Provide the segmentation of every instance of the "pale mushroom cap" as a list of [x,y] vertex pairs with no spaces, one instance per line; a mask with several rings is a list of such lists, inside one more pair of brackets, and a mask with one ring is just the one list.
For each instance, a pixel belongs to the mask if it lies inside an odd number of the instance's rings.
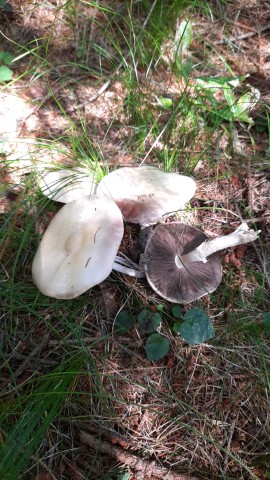
[[67,169],[48,172],[43,174],[39,182],[40,187],[44,195],[49,198],[58,202],[67,203],[75,200],[83,196],[88,196],[95,193],[97,185],[94,174],[86,169],[79,168],[77,169]]
[[195,181],[189,177],[175,173],[166,173],[152,166],[143,166],[141,167],[124,167],[110,173],[102,179],[97,188],[98,195],[106,195],[112,198],[117,204],[121,210],[126,221],[143,225],[150,225],[156,223],[163,215],[175,212],[183,208],[188,201],[193,197],[196,187]]
[[147,279],[152,288],[162,297],[172,302],[186,304],[200,298],[205,295],[214,291],[220,283],[222,276],[221,264],[218,254],[213,254],[209,256],[206,263],[198,261],[190,263],[185,267],[178,268],[176,264],[176,257],[190,252],[207,239],[206,235],[198,229],[175,222],[158,225],[149,236],[146,246],[145,252],[142,256],[142,263],[145,269]]
[[61,299],[70,299],[78,296],[107,278],[111,271],[123,234],[123,220],[121,212],[115,203],[111,199],[104,197],[91,196],[78,199],[63,206],[51,221],[42,239],[35,256],[32,267],[33,281],[40,291],[45,295]]

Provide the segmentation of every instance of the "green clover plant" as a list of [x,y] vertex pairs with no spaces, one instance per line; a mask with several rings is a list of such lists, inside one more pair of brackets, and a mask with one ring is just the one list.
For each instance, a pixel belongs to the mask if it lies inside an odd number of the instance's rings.
[[[199,308],[192,308],[183,315],[181,306],[176,304],[172,309],[172,315],[175,320],[172,329],[173,332],[180,336],[190,345],[197,345],[208,340],[214,336],[214,330],[211,320],[203,310]],[[157,305],[157,309],[160,313],[151,310],[143,309],[137,316],[138,325],[141,335],[150,334],[147,338],[145,344],[146,355],[149,360],[154,361],[164,358],[168,353],[170,345],[168,338],[160,332],[162,327],[162,320],[163,306]],[[118,334],[125,334],[135,326],[136,318],[127,311],[122,311],[117,316],[115,322],[115,332]]]
[[11,69],[9,67],[12,63],[14,59],[14,57],[11,53],[7,52],[0,52],[0,83],[7,82],[5,81],[9,81],[12,79],[13,73]]

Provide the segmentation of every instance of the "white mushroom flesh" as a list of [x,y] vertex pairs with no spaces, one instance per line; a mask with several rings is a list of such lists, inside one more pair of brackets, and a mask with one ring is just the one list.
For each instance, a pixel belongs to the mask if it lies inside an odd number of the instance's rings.
[[243,223],[233,232],[231,234],[215,238],[211,240],[207,240],[200,245],[195,249],[187,254],[175,258],[176,265],[180,268],[182,268],[186,265],[192,262],[200,261],[206,263],[209,256],[214,253],[221,250],[243,244],[253,241],[257,239],[260,232],[257,232],[248,228],[247,224]]
[[103,281],[111,272],[114,262],[123,234],[123,220],[121,212],[115,203],[111,199],[104,197],[90,196],[78,199],[63,206],[51,221],[42,239],[34,258],[32,269],[33,281],[41,292],[45,295],[61,299],[69,299],[74,298]]
[[97,185],[94,173],[82,168],[76,169],[67,169],[54,171],[43,173],[43,174],[39,182],[40,187],[44,195],[53,200],[64,203],[68,203],[77,199],[83,196],[88,196],[95,193]]
[[113,270],[115,270],[119,272],[124,273],[130,276],[138,278],[145,278],[145,274],[142,270],[141,272],[140,266],[127,257],[123,254],[122,255],[122,256],[117,255],[114,262],[113,266]]
[[165,215],[173,213],[182,209],[193,196],[196,189],[195,181],[189,177],[175,173],[166,173],[152,166],[144,166],[135,168],[129,167],[121,168],[110,173],[102,179],[97,188],[97,194],[111,197],[117,204],[121,210],[126,221],[139,224],[143,226],[154,224]]

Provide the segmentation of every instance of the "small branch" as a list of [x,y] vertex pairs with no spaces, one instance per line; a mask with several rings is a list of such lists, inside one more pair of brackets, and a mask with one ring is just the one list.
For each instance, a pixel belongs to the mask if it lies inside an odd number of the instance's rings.
[[108,88],[111,84],[111,79],[110,79],[103,84],[96,94],[95,94],[90,98],[83,102],[78,105],[66,109],[66,113],[71,113],[75,112],[75,111],[83,108],[90,103],[92,103],[98,99]]
[[234,419],[231,424],[228,438],[226,450],[224,461],[224,471],[226,474],[228,467],[228,463],[229,453],[230,451],[232,438],[234,433],[235,429],[236,420]]
[[147,476],[151,478],[155,476],[164,480],[198,480],[198,478],[172,472],[166,468],[159,466],[153,461],[142,459],[133,454],[124,451],[119,448],[101,440],[95,436],[82,431],[79,431],[79,440],[85,445],[104,454],[109,456],[133,469],[138,473],[140,473],[140,478],[143,478]]
[[216,252],[224,249],[253,241],[257,239],[260,231],[257,232],[249,228],[246,223],[242,223],[234,232],[228,235],[215,238],[211,240],[207,240],[200,245],[195,249],[187,254],[180,257],[178,257],[177,266],[181,268],[184,265],[186,265],[191,262],[200,261],[206,264],[207,260],[207,257]]
[[82,343],[83,344],[89,344],[104,340],[105,336],[95,336],[91,337],[83,337],[80,339],[73,339],[67,338],[60,340],[50,340],[49,343],[49,347],[56,347],[61,346],[67,344],[72,346],[81,348]]
[[215,45],[218,45],[223,44],[229,42],[227,41],[233,42],[245,39],[250,38],[256,35],[259,35],[265,31],[268,31],[266,30],[270,29],[270,24],[268,24],[264,26],[257,31],[254,31],[243,34],[242,35],[230,38],[225,38],[221,40],[215,42]]

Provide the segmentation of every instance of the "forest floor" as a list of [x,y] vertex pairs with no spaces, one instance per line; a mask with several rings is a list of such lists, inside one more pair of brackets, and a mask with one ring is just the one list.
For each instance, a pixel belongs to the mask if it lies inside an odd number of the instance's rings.
[[[0,479],[62,480],[105,479],[131,480],[252,479],[266,480],[270,478],[270,367],[270,304],[269,300],[270,242],[270,10],[268,1],[252,0],[229,2],[178,2],[120,2],[99,2],[52,0],[12,0],[0,3],[1,50],[14,54],[12,81],[0,83],[1,188],[0,193],[1,261],[0,396]],[[39,240],[60,205],[43,198],[38,186],[39,173],[60,166],[82,166],[100,171],[102,175],[115,168],[145,164],[193,176],[198,188],[187,210],[172,218],[200,227],[210,238],[230,232],[244,222],[261,233],[256,242],[222,253],[223,279],[216,291],[188,305],[181,305],[178,316],[172,305],[158,296],[145,281],[114,272],[105,281],[74,300],[57,300],[41,295],[32,283],[31,265]],[[123,335],[117,335],[114,328],[116,316],[123,310],[136,317],[144,309],[162,316],[161,333],[171,340],[169,353],[157,362],[148,361],[145,350],[146,337],[137,326]],[[175,320],[193,307],[201,308],[214,323],[215,337],[198,345],[190,345],[172,330]],[[259,92],[260,97],[248,111],[249,123],[233,117],[226,101],[225,85],[238,98],[246,92]],[[127,223],[121,249],[134,260],[138,261],[138,227]],[[181,59],[175,63],[175,33],[181,22],[188,20],[192,27],[191,39],[181,52]],[[198,90],[198,80],[221,79],[222,88]],[[234,90],[226,81],[238,79],[239,84]]]

